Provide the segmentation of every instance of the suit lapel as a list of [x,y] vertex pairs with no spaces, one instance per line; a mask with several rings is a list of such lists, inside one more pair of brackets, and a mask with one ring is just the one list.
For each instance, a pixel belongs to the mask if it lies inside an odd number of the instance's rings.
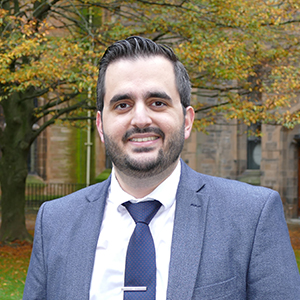
[[[180,299],[188,300],[192,298],[196,278],[200,261],[205,225],[208,197],[202,193],[201,189],[204,185],[199,178],[199,174],[195,172],[182,163],[181,179],[179,185],[176,197],[176,206],[169,272],[169,279],[167,293],[167,300]],[[96,248],[104,213],[107,191],[111,180],[107,180],[101,187],[95,188],[93,192],[86,196],[87,200],[83,207],[77,209],[81,210],[77,217],[79,219],[75,221],[76,227],[72,233],[72,239],[69,243],[66,268],[68,271],[65,280],[66,295],[65,299],[79,299],[88,300]]]
[[193,171],[182,162],[182,168],[181,177],[176,198],[176,208],[173,234],[171,250],[171,257],[169,271],[169,278],[167,294],[167,300],[180,299],[190,300],[192,296],[199,266],[205,228],[208,196],[201,192],[204,185],[198,173]]
[[83,207],[77,208],[82,211],[76,217],[78,218],[74,224],[76,223],[70,244],[69,251],[67,258],[67,265],[68,275],[66,281],[66,287],[67,291],[66,295],[66,299],[89,299],[89,292],[94,263],[95,253],[97,245],[100,229],[102,223],[106,200],[107,191],[111,180],[107,180],[100,188],[98,187],[88,195],[86,195],[87,200]]

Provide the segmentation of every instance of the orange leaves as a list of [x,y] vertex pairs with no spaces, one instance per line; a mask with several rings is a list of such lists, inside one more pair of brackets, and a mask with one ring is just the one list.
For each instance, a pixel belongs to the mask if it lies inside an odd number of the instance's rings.
[[[300,24],[294,21],[298,18],[299,0],[282,1],[270,0],[255,0],[251,1],[233,0],[153,1],[125,1],[117,2],[108,0],[100,3],[109,9],[98,12],[102,19],[85,36],[80,30],[87,24],[80,24],[82,15],[77,15],[74,9],[74,15],[65,14],[66,21],[58,20],[51,22],[63,27],[59,35],[57,27],[54,32],[47,22],[37,23],[35,19],[17,18],[13,16],[8,16],[8,12],[0,10],[0,22],[9,23],[12,29],[6,37],[0,40],[0,62],[3,67],[0,71],[0,81],[6,94],[16,90],[21,91],[31,85],[52,90],[57,82],[62,82],[77,91],[82,92],[89,87],[95,88],[97,72],[96,65],[102,51],[113,41],[137,34],[155,38],[158,42],[171,45],[188,70],[195,89],[214,91],[218,99],[215,106],[199,98],[199,104],[209,107],[205,110],[205,121],[201,120],[195,127],[205,127],[217,120],[216,116],[222,115],[229,119],[243,120],[247,124],[260,121],[275,124],[296,124],[297,118],[284,116],[285,110],[294,105],[295,95],[300,89],[299,63],[300,59]],[[97,2],[85,0],[85,5],[91,5]],[[78,24],[80,29],[73,30]]]
[[[10,15],[8,11],[0,10],[0,22],[3,22],[3,30],[0,36],[0,62],[1,66],[0,73],[1,92],[0,100],[9,98],[12,93],[16,92],[24,92],[30,87],[48,92],[49,91],[54,91],[59,94],[62,90],[59,86],[63,85],[64,90],[68,84],[68,88],[81,92],[86,90],[90,87],[94,87],[96,83],[97,69],[95,62],[99,52],[102,50],[102,45],[98,47],[97,51],[93,51],[92,46],[94,41],[91,37],[87,36],[83,39],[78,35],[73,35],[61,29],[59,37],[54,35],[58,31],[53,31],[53,27],[49,21],[53,23],[53,19],[47,18],[42,21],[38,21],[32,17],[32,12],[31,7],[26,5],[22,8],[27,12],[17,17]],[[69,25],[63,23],[66,29]]]
[[0,272],[0,299],[18,299],[22,298],[23,291],[31,252],[32,246],[31,244],[22,242],[16,242],[10,245],[6,245],[0,244],[0,263],[1,267]]
[[[176,52],[188,68],[194,88],[200,91],[208,89],[218,94],[218,101],[213,105],[200,98],[198,100],[203,107],[200,121],[196,124],[197,128],[205,127],[212,122],[216,122],[222,116],[228,119],[234,119],[249,124],[259,122],[273,124],[279,124],[291,128],[300,122],[297,112],[289,114],[289,107],[293,108],[299,100],[295,97],[300,89],[300,33],[300,28],[298,15],[299,1],[294,0],[286,2],[269,1],[255,0],[251,1],[233,0],[226,1],[208,0],[206,1],[190,1],[186,6],[186,11],[182,11],[183,16],[172,29],[179,33],[182,38],[177,45]],[[235,94],[231,93],[235,87]],[[172,13],[168,13],[169,19]]]
[[17,34],[10,38],[7,42],[1,44],[0,63],[2,67],[0,71],[0,82],[10,87],[6,92],[20,91],[24,90],[30,86],[34,86],[42,88],[46,88],[59,81],[63,81],[71,83],[78,83],[79,90],[85,89],[96,82],[95,77],[91,78],[90,74],[96,75],[97,71],[96,67],[89,60],[94,58],[94,54],[87,50],[88,45],[81,43],[77,43],[70,39],[61,37],[57,38],[42,35],[41,37],[24,38]]
[[29,258],[32,248],[32,244],[27,242],[15,241],[14,243],[8,244],[7,245],[3,244],[0,243],[0,249],[1,257],[23,258]]

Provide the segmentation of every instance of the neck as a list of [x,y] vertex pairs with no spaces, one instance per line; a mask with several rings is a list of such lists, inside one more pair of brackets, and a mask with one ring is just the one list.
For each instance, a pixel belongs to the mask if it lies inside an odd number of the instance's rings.
[[116,177],[122,189],[129,194],[136,198],[142,198],[149,194],[166,179],[170,176],[175,169],[179,161],[176,162],[167,168],[167,169],[160,173],[150,177],[139,178],[126,175],[125,173],[119,170],[114,166],[115,172]]

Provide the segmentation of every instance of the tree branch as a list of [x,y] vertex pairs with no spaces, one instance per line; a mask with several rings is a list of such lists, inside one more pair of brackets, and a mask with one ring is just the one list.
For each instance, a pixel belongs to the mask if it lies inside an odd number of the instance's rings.
[[40,21],[44,20],[47,16],[49,12],[50,11],[52,6],[56,4],[56,3],[60,1],[61,0],[54,0],[50,3],[47,1],[45,1],[41,3],[39,1],[35,1],[34,3],[34,7],[35,9],[33,12],[33,17]]
[[138,0],[135,2],[138,2],[149,5],[154,5],[159,6],[170,7],[181,8],[188,9],[184,7],[183,8],[183,3],[184,5],[186,1],[183,1],[179,4],[168,3],[162,2],[155,2],[143,0]]
[[213,109],[214,108],[218,108],[225,105],[229,104],[229,102],[225,102],[223,103],[222,103],[210,106],[203,107],[195,110],[195,113],[201,112]]
[[68,121],[73,121],[88,120],[94,120],[92,121],[96,120],[96,117],[90,117],[84,116],[86,117],[76,117],[66,118],[62,118],[59,120]]
[[[39,116],[35,118],[35,123],[39,121],[39,120],[53,112],[61,110],[59,109],[53,110],[49,110],[49,109],[62,104],[74,98],[79,95],[79,92],[76,92],[76,93],[65,95],[63,99],[62,99],[59,97],[54,98],[59,100],[55,101],[53,99],[48,101],[44,106],[39,106],[36,110],[36,114],[39,115]],[[79,103],[84,103],[87,101],[85,100],[84,100]]]
[[[86,101],[84,100],[85,101],[78,102],[71,106],[70,106],[57,110],[51,112],[56,112],[55,113],[55,115],[47,121],[42,124],[39,128],[39,129],[35,131],[32,137],[33,140],[44,130],[49,126],[55,123],[56,120],[60,118],[59,117],[67,113],[75,110],[83,105]],[[49,111],[50,114],[51,111]]]
[[32,100],[32,99],[40,97],[49,92],[49,88],[46,88],[42,90],[36,90],[36,93],[32,93],[31,96],[22,98],[22,100],[20,101],[24,102],[22,101]]

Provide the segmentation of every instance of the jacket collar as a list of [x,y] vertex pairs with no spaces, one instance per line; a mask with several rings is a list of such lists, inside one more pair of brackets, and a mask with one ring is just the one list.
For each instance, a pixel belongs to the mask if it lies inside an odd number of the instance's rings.
[[[171,255],[169,271],[169,279],[167,293],[167,300],[179,299],[183,299],[187,300],[192,299],[194,288],[200,261],[206,222],[206,215],[209,198],[206,192],[204,176],[192,170],[181,160],[181,175],[176,198],[176,206],[173,235],[171,249]],[[100,227],[102,222],[105,205],[105,201],[110,183],[110,177],[109,179],[92,187],[86,197],[87,201],[93,204],[90,209],[90,213],[95,216],[89,219],[93,220],[98,219],[95,230],[91,230],[91,224],[87,224],[83,230],[86,232],[85,236],[81,241],[76,240],[76,245],[81,244],[89,245],[84,251],[90,252],[80,258],[80,266],[85,265],[84,277],[79,280],[85,282],[86,293],[81,294],[89,294],[89,286],[93,269],[94,258]],[[76,264],[72,267],[76,268]]]
[[176,299],[183,299],[188,300],[192,298],[196,279],[200,261],[206,222],[206,215],[209,198],[205,190],[205,183],[202,175],[194,171],[181,161],[182,167],[181,177],[176,198],[176,207],[171,252],[171,257],[169,271],[169,278],[167,294],[167,300]]

